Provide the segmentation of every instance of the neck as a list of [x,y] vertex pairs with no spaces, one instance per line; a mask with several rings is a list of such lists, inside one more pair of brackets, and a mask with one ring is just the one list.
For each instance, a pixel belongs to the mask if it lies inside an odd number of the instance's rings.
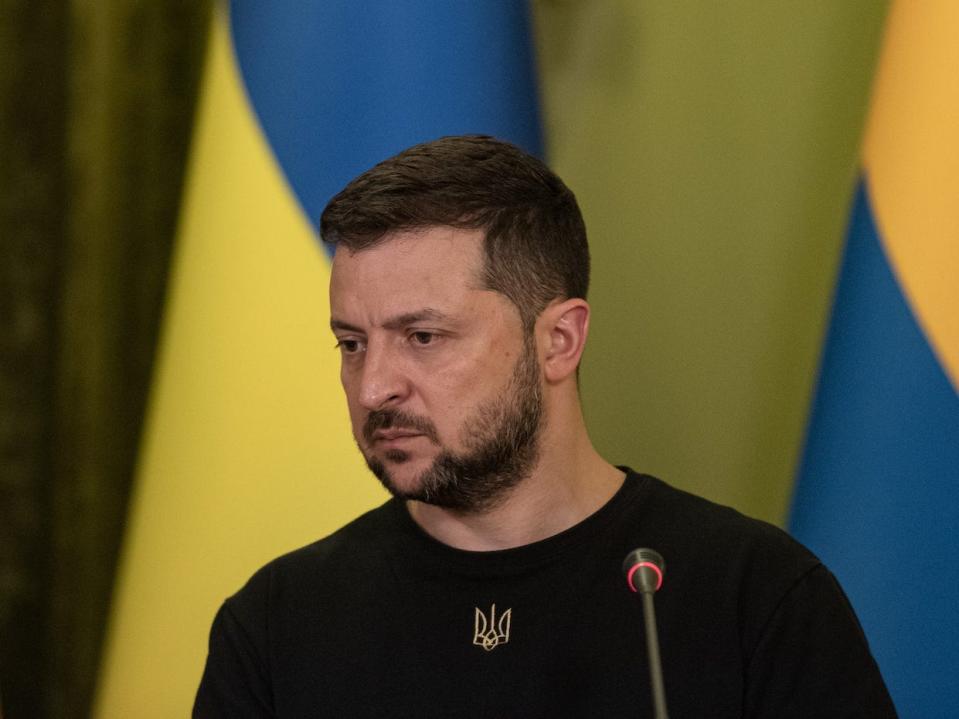
[[545,432],[541,439],[541,458],[531,474],[512,489],[506,497],[489,510],[479,513],[462,513],[411,500],[406,504],[412,517],[422,529],[439,541],[456,548],[473,551],[492,551],[522,546],[553,536],[578,523],[602,507],[622,485],[624,473],[601,458],[592,446],[579,416],[579,427],[561,434]]

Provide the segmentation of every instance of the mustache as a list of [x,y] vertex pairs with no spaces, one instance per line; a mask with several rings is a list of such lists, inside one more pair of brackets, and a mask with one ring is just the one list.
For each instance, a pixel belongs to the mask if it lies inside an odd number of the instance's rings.
[[391,429],[409,430],[424,435],[434,443],[438,445],[439,439],[435,426],[430,420],[399,410],[385,409],[371,411],[365,420],[362,432],[365,440],[369,443],[374,442],[374,435],[378,430]]

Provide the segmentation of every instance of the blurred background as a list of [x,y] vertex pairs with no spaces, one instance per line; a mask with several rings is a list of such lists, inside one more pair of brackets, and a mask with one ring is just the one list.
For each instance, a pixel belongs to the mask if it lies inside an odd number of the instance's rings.
[[208,3],[186,0],[174,2],[6,0],[0,6],[0,349],[0,687],[7,717],[79,717],[88,715],[137,450],[176,221],[209,13]]
[[[531,6],[545,157],[577,194],[586,219],[594,258],[592,335],[582,374],[584,399],[593,440],[607,457],[782,526],[797,470],[858,164],[859,143],[887,4],[881,0],[842,2],[670,2],[537,0]],[[7,717],[88,717],[100,671],[157,347],[214,4],[198,0],[4,0],[0,14],[0,619],[0,688]],[[191,615],[197,625],[183,685],[198,682],[207,628],[216,605],[267,557],[324,534],[314,529],[244,560]],[[150,716],[151,712],[121,714],[105,698],[100,716]],[[171,707],[189,708],[189,691],[177,689]]]

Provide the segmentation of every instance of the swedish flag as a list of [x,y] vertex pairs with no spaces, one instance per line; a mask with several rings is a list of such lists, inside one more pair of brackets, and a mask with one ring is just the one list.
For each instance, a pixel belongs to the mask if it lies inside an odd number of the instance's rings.
[[832,567],[851,597],[901,715],[920,718],[959,717],[959,496],[959,94],[959,5],[949,0],[918,3],[896,2],[890,13],[863,150],[862,177],[858,187],[792,517],[792,530]]

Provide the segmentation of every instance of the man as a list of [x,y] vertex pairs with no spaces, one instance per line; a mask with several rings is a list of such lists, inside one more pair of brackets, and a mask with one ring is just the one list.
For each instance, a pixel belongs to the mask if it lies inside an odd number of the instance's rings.
[[650,716],[651,703],[640,606],[619,572],[624,556],[635,547],[653,547],[667,558],[670,573],[656,600],[669,712],[675,717],[895,717],[895,712],[854,614],[833,576],[808,552],[779,530],[604,461],[589,440],[580,407],[577,374],[589,327],[587,235],[574,196],[547,167],[514,147],[488,137],[450,137],[408,149],[359,176],[328,204],[321,221],[322,238],[336,247],[331,282],[331,326],[342,356],[342,379],[356,440],[371,470],[395,497],[331,536],[270,563],[222,606],[212,629],[209,656],[193,712],[199,717],[433,717]]

